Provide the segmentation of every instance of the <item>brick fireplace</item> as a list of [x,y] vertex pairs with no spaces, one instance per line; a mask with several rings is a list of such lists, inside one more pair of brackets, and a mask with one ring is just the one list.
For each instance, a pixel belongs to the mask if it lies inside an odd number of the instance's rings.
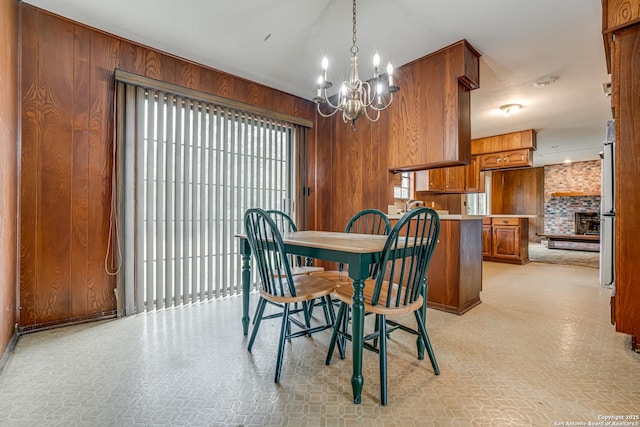
[[[568,164],[548,165],[544,167],[544,234],[580,234],[576,228],[576,213],[596,214],[600,212],[600,178],[601,164],[600,160],[593,160]],[[589,226],[592,233],[594,225],[592,220]],[[597,219],[599,228],[599,214]]]

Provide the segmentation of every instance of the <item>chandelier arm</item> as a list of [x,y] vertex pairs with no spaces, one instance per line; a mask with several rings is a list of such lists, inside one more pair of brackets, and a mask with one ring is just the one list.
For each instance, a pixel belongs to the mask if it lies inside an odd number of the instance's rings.
[[[338,107],[340,107],[339,103],[335,105],[332,103],[326,93],[326,89],[325,88],[323,95],[323,100],[332,108],[336,110],[337,110],[341,109]],[[332,113],[332,115],[334,114],[336,113]]]
[[373,110],[377,113],[376,114],[375,118],[372,118],[369,114],[368,108],[364,110],[365,115],[369,121],[373,122],[377,122],[379,120],[380,116],[380,110],[375,109]]
[[323,117],[327,118],[332,116],[336,114],[339,110],[340,109],[333,109],[333,111],[329,113],[325,113],[321,111],[321,106],[320,108],[321,103],[318,103],[317,106],[317,112]]
[[375,94],[372,98],[371,93],[371,86],[368,81],[362,81],[361,84],[365,96],[363,96],[362,102],[365,108],[367,108],[371,106],[375,98]]

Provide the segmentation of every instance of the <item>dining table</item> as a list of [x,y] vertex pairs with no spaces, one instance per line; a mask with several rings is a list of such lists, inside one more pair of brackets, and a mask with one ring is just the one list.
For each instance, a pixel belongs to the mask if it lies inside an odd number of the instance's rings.
[[[348,273],[352,281],[353,290],[352,305],[352,361],[353,365],[351,381],[353,392],[354,403],[360,404],[364,380],[362,372],[363,341],[364,335],[364,292],[365,280],[369,277],[371,264],[379,263],[388,236],[324,231],[299,231],[283,233],[282,237],[286,252],[294,255],[342,263],[348,265]],[[249,299],[251,288],[251,252],[249,243],[245,234],[235,234],[240,240],[240,252],[242,259],[242,287],[243,309],[242,323],[244,335],[248,335],[249,319]]]

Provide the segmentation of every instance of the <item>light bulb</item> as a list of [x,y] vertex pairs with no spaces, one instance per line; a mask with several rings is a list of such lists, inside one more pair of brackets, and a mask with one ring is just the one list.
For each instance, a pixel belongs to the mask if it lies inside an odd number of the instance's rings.
[[322,59],[322,68],[323,70],[327,70],[328,68],[328,60],[326,56]]
[[380,57],[378,53],[379,52],[376,52],[373,58],[373,63],[376,68],[379,66],[380,61]]

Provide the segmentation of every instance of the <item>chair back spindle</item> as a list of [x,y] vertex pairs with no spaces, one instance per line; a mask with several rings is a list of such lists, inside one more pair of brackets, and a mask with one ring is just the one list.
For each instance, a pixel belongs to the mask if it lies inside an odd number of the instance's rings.
[[367,209],[359,212],[351,218],[345,229],[345,233],[373,234],[371,235],[387,235],[391,229],[389,221],[386,215],[382,212],[376,209]]
[[262,285],[264,291],[274,296],[295,296],[296,292],[292,277],[288,255],[285,250],[279,227],[267,212],[258,208],[253,208],[246,211],[244,218],[245,233],[256,262]]

